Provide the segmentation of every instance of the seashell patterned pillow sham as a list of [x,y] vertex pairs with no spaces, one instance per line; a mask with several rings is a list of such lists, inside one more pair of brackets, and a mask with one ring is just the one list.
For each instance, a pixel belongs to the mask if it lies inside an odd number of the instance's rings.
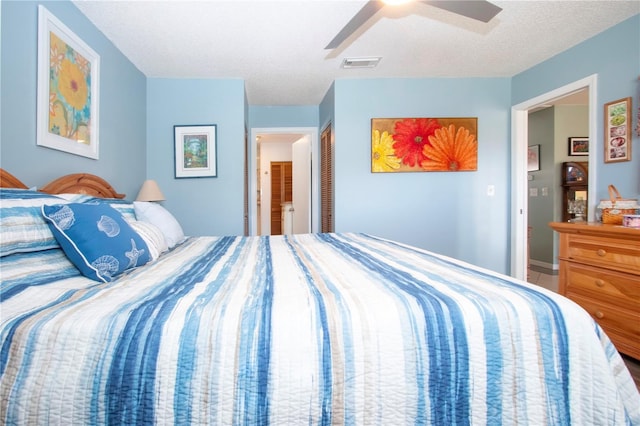
[[56,239],[72,263],[86,276],[97,281],[109,282],[127,270],[146,264],[151,260],[150,251],[144,240],[129,224],[120,212],[107,203],[73,203],[57,205],[42,205],[42,213]]

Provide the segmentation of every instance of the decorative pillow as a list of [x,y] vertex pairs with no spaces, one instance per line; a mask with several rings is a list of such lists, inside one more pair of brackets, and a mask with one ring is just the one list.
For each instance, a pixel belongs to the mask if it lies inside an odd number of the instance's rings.
[[136,201],[133,203],[137,219],[146,222],[154,224],[161,230],[165,237],[169,249],[173,248],[175,245],[184,241],[185,237],[182,227],[172,214],[159,204],[150,202],[140,202]]
[[108,204],[104,203],[71,203],[67,204],[50,206],[46,205],[42,207],[42,214],[48,222],[51,230],[65,252],[74,265],[86,276],[97,281],[108,282],[129,269],[143,265],[150,261],[149,249],[144,240],[137,234],[120,213]]
[[168,246],[164,235],[160,229],[151,223],[135,220],[133,221],[128,221],[131,226],[145,241],[149,249],[151,260],[156,260],[160,255],[168,250]]
[[53,195],[28,190],[6,189],[0,189],[0,257],[21,252],[32,252],[60,247],[49,227],[41,214],[41,207],[45,204],[59,204],[67,202]]

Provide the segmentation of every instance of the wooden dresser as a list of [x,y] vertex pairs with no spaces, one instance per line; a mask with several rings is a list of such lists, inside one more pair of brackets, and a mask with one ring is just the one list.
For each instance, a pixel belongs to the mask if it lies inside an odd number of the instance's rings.
[[559,292],[582,306],[600,324],[619,351],[640,360],[640,230],[618,226],[595,223],[582,223],[553,222],[549,225],[559,233]]

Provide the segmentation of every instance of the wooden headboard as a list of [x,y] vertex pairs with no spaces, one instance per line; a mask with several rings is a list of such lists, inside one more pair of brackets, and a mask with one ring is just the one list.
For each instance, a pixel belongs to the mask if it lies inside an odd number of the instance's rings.
[[17,178],[10,173],[0,168],[0,188],[10,188],[29,189],[26,185]]
[[[52,181],[37,190],[51,194],[61,194],[66,193],[85,194],[103,198],[112,198],[123,199],[126,195],[117,192],[107,181],[95,175],[87,173],[77,173],[63,176]],[[29,189],[20,180],[3,169],[0,169],[0,187],[9,188]]]
[[51,194],[57,194],[70,193],[85,194],[103,198],[116,198],[121,199],[125,197],[125,194],[120,194],[105,180],[95,175],[86,173],[78,173],[66,175],[56,179],[39,189],[39,191]]

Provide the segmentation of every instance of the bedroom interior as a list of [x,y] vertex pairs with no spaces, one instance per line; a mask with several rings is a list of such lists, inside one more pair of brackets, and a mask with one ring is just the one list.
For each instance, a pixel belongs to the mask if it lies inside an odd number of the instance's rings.
[[[561,222],[561,162],[585,158],[567,156],[566,136],[589,137],[589,222],[612,182],[626,198],[640,198],[640,157],[610,162],[605,155],[604,104],[629,97],[630,146],[640,137],[640,2],[493,1],[500,10],[485,22],[424,1],[393,8],[363,1],[118,2],[66,1],[0,2],[0,123],[1,280],[0,416],[6,424],[56,421],[89,424],[150,422],[228,424],[366,423],[423,424],[461,420],[481,425],[499,418],[506,423],[640,424],[640,279],[640,231],[628,228],[605,237],[549,223]],[[403,117],[477,117],[477,171],[372,173],[372,120]],[[40,144],[42,58],[52,62],[55,52],[40,54],[39,30],[47,25],[66,37],[67,55],[86,55],[99,85],[88,90],[100,101],[91,112],[96,158]],[[309,136],[308,232],[260,237],[263,174],[257,134],[266,139],[290,132]],[[547,168],[528,174],[525,153],[538,118],[530,119],[531,111],[579,89],[589,90],[587,105],[555,106],[546,114],[557,130],[540,136]],[[334,234],[321,234],[321,131],[331,129]],[[216,132],[200,139],[206,147],[177,153],[174,126],[212,126]],[[539,249],[542,261],[527,268],[527,219],[534,216],[553,248]],[[177,178],[176,169],[205,156],[216,158],[215,176]],[[117,231],[127,236],[116,240],[121,253],[95,254],[98,238]],[[375,68],[344,69],[344,59],[382,56]],[[58,123],[63,108],[49,98],[51,123]],[[88,222],[97,223],[98,235],[73,231]],[[144,196],[147,182],[155,182],[162,195]],[[349,29],[337,46],[324,47],[343,28]],[[542,216],[534,205],[539,200],[553,206]],[[42,8],[52,16],[44,25]],[[533,201],[531,187],[541,189]]]
[[[365,425],[373,421],[394,424],[489,423],[500,419],[508,423],[634,423],[640,420],[640,394],[624,360],[604,333],[581,308],[554,292],[455,259],[377,237],[359,233],[303,234],[262,237],[175,237],[175,227],[162,216],[142,213],[153,204],[176,222],[169,212],[152,203],[125,201],[107,181],[90,174],[67,174],[43,186],[48,192],[31,190],[13,175],[0,168],[3,228],[2,251],[2,351],[0,358],[0,413],[5,423],[135,424],[139,423],[204,424],[286,424],[340,422]],[[127,248],[128,266],[115,260]]]

